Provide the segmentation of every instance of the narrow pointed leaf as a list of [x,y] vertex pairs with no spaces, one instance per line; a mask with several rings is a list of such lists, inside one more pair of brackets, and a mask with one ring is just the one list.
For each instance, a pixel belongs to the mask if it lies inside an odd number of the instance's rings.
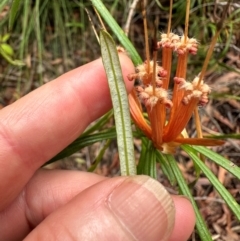
[[88,170],[88,172],[93,172],[96,168],[102,159],[104,154],[105,154],[106,149],[108,148],[111,142],[110,138],[109,140],[107,140],[105,144],[101,150],[100,151],[98,155],[95,160],[91,166]]
[[199,146],[193,146],[192,148],[199,152],[211,160],[225,169],[240,180],[240,167],[236,166],[234,163],[229,160],[205,147]]
[[153,144],[150,140],[146,138],[142,138],[142,143],[141,148],[142,148],[140,157],[139,162],[137,168],[137,174],[141,174],[150,176],[155,179],[157,179],[156,161],[157,159],[157,151]]
[[17,13],[17,12],[19,8],[19,6],[21,2],[21,0],[13,0],[12,3],[10,11],[9,20],[9,29],[12,29]]
[[185,145],[182,146],[182,147],[184,151],[188,153],[188,154],[192,159],[200,168],[205,175],[209,180],[221,196],[229,207],[231,209],[238,219],[239,221],[240,219],[240,206],[233,197],[222,184],[208,167],[200,160],[198,156],[194,153],[195,151],[192,147]]
[[82,136],[86,136],[93,133],[94,131],[98,131],[102,129],[104,125],[108,122],[111,117],[112,119],[113,113],[113,112],[111,109],[110,111],[96,121],[96,123],[90,127],[85,131],[84,132],[82,135]]
[[139,161],[137,167],[137,174],[143,174],[144,172],[144,166],[147,159],[146,158],[147,151],[148,145],[149,140],[147,138],[143,137],[142,139],[141,137],[142,142],[141,147],[141,151]]
[[129,108],[128,102],[128,98],[125,86],[122,75],[122,73],[117,51],[116,46],[112,38],[106,31],[102,30],[100,33],[100,42],[102,58],[104,67],[107,75],[113,106],[115,120],[116,126],[118,149],[119,153],[121,174],[124,175],[136,175],[136,166],[134,158],[133,138],[132,134],[130,113]]
[[202,217],[195,201],[184,178],[177,164],[177,162],[172,155],[165,155],[171,166],[177,180],[181,193],[189,198],[193,206],[195,212],[196,218],[196,227],[198,231],[199,237],[200,235],[201,240],[208,241],[212,241],[211,235],[207,227],[205,222]]
[[164,155],[159,151],[157,151],[157,162],[159,162],[161,166],[161,169],[166,176],[170,182],[172,186],[175,186],[177,182],[176,178],[168,161]]
[[91,0],[94,6],[111,29],[117,37],[120,42],[125,49],[126,49],[132,60],[135,65],[141,64],[142,62],[141,58],[129,39],[127,37],[122,29],[115,20],[110,13],[106,8],[102,2],[103,1],[97,0]]
[[85,135],[81,136],[78,138],[63,150],[45,164],[46,165],[58,160],[62,159],[69,156],[85,147],[93,144],[97,142],[105,140],[112,139],[116,138],[116,134],[115,127],[114,129],[110,129],[106,131],[90,135],[86,136]]
[[[149,172],[149,174],[148,175],[153,178],[156,179],[157,179],[156,161],[156,150],[154,146],[152,144],[152,148],[149,151],[149,158],[150,159],[146,160],[149,166],[148,168]],[[147,175],[147,173],[144,173],[144,175]]]
[[1,0],[0,3],[0,12],[1,12],[4,6],[9,3],[9,0]]
[[[232,139],[240,139],[240,134],[233,133],[231,134],[221,134],[215,135],[205,136],[205,138],[220,139],[225,139],[229,138]],[[239,99],[240,101],[240,96]]]

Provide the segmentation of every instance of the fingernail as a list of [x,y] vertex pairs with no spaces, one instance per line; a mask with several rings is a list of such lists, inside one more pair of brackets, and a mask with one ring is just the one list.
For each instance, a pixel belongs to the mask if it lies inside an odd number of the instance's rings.
[[132,236],[134,240],[167,240],[171,233],[174,225],[175,209],[171,196],[161,184],[152,178],[145,176],[134,176],[128,178],[124,181],[116,188],[113,191],[109,197],[108,203],[115,216],[127,231]]

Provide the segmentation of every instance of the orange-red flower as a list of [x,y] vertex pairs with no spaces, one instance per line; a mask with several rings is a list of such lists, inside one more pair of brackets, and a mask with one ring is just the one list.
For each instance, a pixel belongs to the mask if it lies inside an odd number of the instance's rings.
[[[197,106],[204,106],[208,101],[208,94],[211,92],[209,86],[201,79],[197,77],[191,82],[186,82],[187,59],[189,53],[196,54],[197,50],[197,41],[192,38],[190,39],[184,36],[180,37],[172,33],[161,35],[161,40],[158,44],[158,48],[162,48],[162,66],[160,66],[154,61],[147,60],[142,64],[136,67],[136,73],[129,76],[129,79],[133,80],[138,79],[140,83],[129,96],[130,109],[131,115],[134,121],[147,137],[153,141],[154,145],[165,153],[173,153],[178,145],[183,144],[188,144],[210,146],[223,144],[222,140],[213,140],[205,138],[189,138],[184,130],[188,122]],[[168,88],[170,80],[172,52],[176,52],[178,57],[178,61],[176,73],[173,79],[174,83],[173,93],[171,97]],[[148,115],[148,120],[143,117],[142,104]]]

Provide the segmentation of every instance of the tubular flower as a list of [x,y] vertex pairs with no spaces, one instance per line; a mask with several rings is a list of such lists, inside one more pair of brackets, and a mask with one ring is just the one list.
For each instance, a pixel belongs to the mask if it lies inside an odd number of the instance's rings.
[[[172,33],[161,35],[161,40],[157,43],[158,48],[162,48],[162,59],[163,67],[152,61],[146,61],[142,64],[136,67],[136,73],[129,75],[129,80],[138,80],[139,84],[131,93],[129,97],[130,109],[131,115],[135,123],[143,132],[154,143],[155,147],[165,153],[174,153],[177,146],[184,144],[188,144],[210,146],[223,144],[222,140],[214,140],[202,138],[189,138],[185,132],[185,128],[193,113],[196,107],[206,105],[208,101],[208,95],[210,92],[210,88],[205,82],[196,76],[192,82],[186,81],[187,58],[189,53],[195,55],[197,52],[197,47],[198,43],[195,39],[191,38],[180,37]],[[168,88],[170,79],[172,55],[172,51],[177,53],[178,60],[176,73],[173,79],[174,85],[171,97]],[[142,109],[145,109],[148,115],[148,121],[144,118]]]

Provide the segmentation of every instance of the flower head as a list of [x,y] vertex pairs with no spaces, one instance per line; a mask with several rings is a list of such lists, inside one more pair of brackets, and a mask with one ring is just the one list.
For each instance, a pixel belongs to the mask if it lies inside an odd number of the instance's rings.
[[[165,153],[174,153],[177,146],[183,143],[188,144],[204,145],[208,146],[224,144],[222,140],[214,140],[202,138],[200,122],[197,110],[197,106],[205,106],[208,102],[208,96],[210,92],[210,88],[203,80],[203,78],[213,47],[208,52],[201,73],[191,81],[186,81],[187,65],[189,54],[196,55],[198,48],[198,41],[194,38],[188,38],[188,24],[189,16],[190,2],[188,0],[186,10],[185,29],[183,37],[171,32],[171,17],[169,18],[167,34],[162,32],[160,42],[154,41],[153,56],[153,60],[150,60],[150,56],[148,44],[148,39],[146,18],[144,18],[144,24],[146,47],[146,60],[143,64],[136,66],[136,73],[129,75],[129,80],[138,80],[139,85],[135,87],[129,97],[131,115],[135,123],[154,144],[154,146]],[[189,138],[186,132],[185,128],[193,114],[195,115],[198,138]],[[175,76],[172,80],[173,82],[173,90],[169,91],[169,84],[171,80],[171,74],[172,58],[175,51],[177,58],[177,66]],[[157,62],[157,50],[162,49],[162,67]],[[143,114],[143,108],[148,113],[148,119],[146,120]],[[170,11],[169,15],[171,16],[171,9],[172,4],[170,4]],[[169,92],[172,93],[170,98]]]
[[[142,64],[136,67],[136,73],[130,75],[128,79],[136,80],[140,83],[130,95],[130,108],[133,119],[139,128],[144,132],[147,137],[151,139],[156,147],[166,153],[171,153],[175,152],[176,147],[183,143],[202,145],[217,145],[224,142],[200,138],[189,138],[185,133],[185,128],[193,113],[197,106],[203,106],[207,104],[210,91],[210,87],[198,76],[191,81],[186,81],[186,74],[188,54],[196,54],[198,42],[194,38],[189,38],[184,36],[180,37],[175,34],[161,34],[161,39],[158,43],[158,48],[162,48],[162,59],[163,67],[153,61],[146,61]],[[173,79],[174,86],[171,99],[168,88],[170,79],[171,67],[172,51],[177,52],[178,61],[176,73]],[[148,115],[148,121],[143,117],[141,103],[147,111]],[[137,97],[139,98],[140,102],[138,101]]]

